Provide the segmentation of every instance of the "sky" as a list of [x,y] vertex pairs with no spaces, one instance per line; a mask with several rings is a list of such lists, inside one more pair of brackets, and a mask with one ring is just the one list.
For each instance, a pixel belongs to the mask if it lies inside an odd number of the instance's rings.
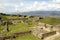
[[23,12],[36,11],[60,11],[60,0],[0,0],[0,12]]

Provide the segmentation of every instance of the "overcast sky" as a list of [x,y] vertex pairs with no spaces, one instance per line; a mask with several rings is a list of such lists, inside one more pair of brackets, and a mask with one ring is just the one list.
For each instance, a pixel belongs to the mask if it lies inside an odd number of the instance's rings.
[[51,11],[55,10],[60,11],[60,0],[0,0],[0,12],[18,12],[16,11],[22,12],[35,11],[39,10],[42,11],[40,10],[47,11],[45,10],[49,11],[51,10]]

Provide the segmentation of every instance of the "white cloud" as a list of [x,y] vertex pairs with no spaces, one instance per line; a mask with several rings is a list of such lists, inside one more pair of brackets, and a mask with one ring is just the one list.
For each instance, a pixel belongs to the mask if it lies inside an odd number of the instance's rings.
[[25,5],[23,4],[25,3],[20,3],[21,6]]
[[53,0],[54,3],[60,3],[60,0]]
[[[0,12],[4,12],[2,11],[6,12],[4,11],[12,12],[21,11],[19,12],[30,11],[43,10],[59,10],[60,12],[60,0],[53,0],[49,3],[45,1],[40,2],[36,1],[32,3],[29,4],[28,2],[28,4],[26,3],[21,2],[20,4],[16,4],[8,3],[0,4]],[[11,8],[9,7],[15,7],[13,8],[9,9]],[[10,8],[7,8],[8,7]]]
[[[60,10],[60,4],[58,2],[60,2],[60,1],[58,1],[57,0],[49,3],[44,1],[40,3],[40,2],[37,2],[35,3],[33,8],[37,10]],[[56,2],[57,1],[57,2]]]

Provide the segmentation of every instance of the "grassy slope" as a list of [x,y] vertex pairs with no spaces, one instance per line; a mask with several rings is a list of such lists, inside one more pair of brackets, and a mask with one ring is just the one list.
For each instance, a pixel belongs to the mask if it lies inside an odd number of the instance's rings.
[[34,23],[33,23],[30,25],[28,25],[23,23],[19,23],[16,25],[9,25],[9,30],[11,31],[7,32],[6,33],[6,26],[4,26],[4,29],[5,31],[3,31],[3,34],[8,34],[18,32],[23,32],[28,31],[30,27],[34,25]]
[[52,25],[55,24],[59,24],[60,23],[60,19],[52,18],[43,18],[45,19],[40,19],[40,21],[45,23],[52,24]]
[[[32,23],[31,21],[29,25],[27,25],[24,23],[20,23],[16,25],[9,25],[9,28],[10,32],[6,32],[6,25],[5,27],[4,25],[4,29],[5,31],[1,34],[6,34],[4,35],[9,34],[10,36],[11,33],[20,32],[28,31],[30,27],[31,26],[35,25],[36,22],[32,21]],[[19,39],[24,40],[41,40],[35,37],[31,34],[25,34],[27,35],[22,35],[12,40],[21,40]],[[45,19],[40,19],[39,21],[50,24],[56,24],[60,23],[60,20],[59,20],[55,18],[43,18]],[[7,16],[9,17],[5,16],[9,19],[9,18],[13,18],[9,16]]]
[[[4,29],[5,31],[1,34],[8,35],[6,34],[10,35],[11,33],[20,32],[28,31],[31,26],[35,25],[35,22],[31,22],[31,24],[19,23],[16,25],[9,25],[9,30],[11,31],[7,32],[6,33],[6,26],[4,26]],[[34,36],[30,33],[29,34],[21,35],[18,37],[14,39],[11,40],[40,40],[40,39]]]
[[34,36],[30,33],[29,34],[21,35],[18,37],[14,39],[11,40],[40,40],[40,39]]

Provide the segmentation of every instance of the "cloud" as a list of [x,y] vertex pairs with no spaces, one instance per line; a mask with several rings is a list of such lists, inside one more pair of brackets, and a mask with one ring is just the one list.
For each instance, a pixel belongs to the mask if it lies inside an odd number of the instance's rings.
[[[60,2],[60,1],[56,1],[58,0],[55,1],[55,0],[51,2],[50,3],[43,1],[42,2],[34,1],[34,3],[29,6],[29,5],[24,4],[24,8],[20,8],[23,10],[20,11],[33,11],[39,10],[43,10],[47,11],[45,10],[51,11],[55,10],[60,11],[60,4],[57,2]],[[26,6],[25,7],[25,5],[26,5]],[[19,10],[20,10],[20,9],[19,8]]]
[[60,3],[60,0],[53,0],[54,3]]
[[[60,11],[60,0],[53,0],[49,2],[47,1],[36,1],[38,0],[28,3],[28,1],[24,2],[16,3],[0,3],[0,12],[14,12],[18,11],[22,12],[31,11],[43,10],[47,11],[45,10],[51,11],[52,10],[56,10]],[[20,0],[20,1],[21,1],[22,0]]]
[[57,1],[54,0],[53,1],[49,3],[44,1],[40,2],[35,1],[33,8],[37,10],[51,10],[49,11],[53,10],[57,10],[60,11],[60,3],[59,5],[60,1],[58,0],[59,1],[55,0]]

